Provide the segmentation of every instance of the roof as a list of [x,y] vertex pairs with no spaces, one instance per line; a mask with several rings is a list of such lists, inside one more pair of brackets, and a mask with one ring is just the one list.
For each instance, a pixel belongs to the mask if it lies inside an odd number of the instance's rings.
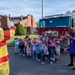
[[4,17],[8,18],[8,16],[6,15],[0,15],[0,17]]
[[42,19],[46,19],[53,18],[65,17],[67,15],[63,14],[55,14],[57,15],[52,15],[43,17]]
[[29,16],[17,16],[13,17],[9,17],[13,20],[14,24],[17,24],[28,17]]
[[13,17],[9,17],[12,19],[22,19],[20,18],[26,19],[28,17],[26,16],[17,16]]

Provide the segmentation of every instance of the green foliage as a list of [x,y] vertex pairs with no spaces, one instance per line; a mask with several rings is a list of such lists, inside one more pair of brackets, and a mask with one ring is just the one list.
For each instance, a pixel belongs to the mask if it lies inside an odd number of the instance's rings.
[[17,27],[16,31],[16,35],[25,35],[26,33],[26,29],[22,26],[24,25],[19,24]]
[[73,10],[72,13],[75,13],[75,10]]
[[66,14],[71,12],[69,11],[67,11]]
[[40,21],[36,22],[37,26],[38,29],[39,25],[39,22]]
[[75,13],[75,9],[71,11],[67,11],[66,13]]

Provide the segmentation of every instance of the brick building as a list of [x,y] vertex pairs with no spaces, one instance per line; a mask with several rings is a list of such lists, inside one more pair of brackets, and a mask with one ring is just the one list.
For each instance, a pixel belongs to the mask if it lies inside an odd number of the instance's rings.
[[29,32],[29,29],[31,32],[30,28],[31,29],[33,30],[33,28],[35,32],[35,30],[37,26],[37,25],[33,16],[31,15],[24,16],[20,16],[10,17],[10,14],[9,17],[0,15],[0,19],[1,25],[2,28],[7,29],[8,28],[7,25],[10,20],[8,19],[12,19],[12,20],[14,23],[16,27],[18,24],[22,24],[25,28],[26,26]]
[[9,18],[6,16],[4,16],[0,15],[0,19],[1,27],[5,29],[9,28],[7,26],[7,25],[9,21]]
[[16,26],[19,24],[21,24],[25,27],[36,28],[37,26],[35,21],[32,15],[28,15],[26,16],[20,16],[10,17]]

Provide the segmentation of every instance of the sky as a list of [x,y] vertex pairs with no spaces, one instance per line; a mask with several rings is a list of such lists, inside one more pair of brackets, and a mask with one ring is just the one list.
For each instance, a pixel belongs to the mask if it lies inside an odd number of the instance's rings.
[[[22,16],[27,16],[27,14],[30,14],[34,16],[36,23],[42,16],[42,0],[0,0],[0,15],[7,15],[7,17],[10,13],[11,16],[19,16],[24,15]],[[75,9],[75,0],[43,0],[44,2],[44,16],[46,16],[58,14],[64,14],[68,11],[71,11]]]

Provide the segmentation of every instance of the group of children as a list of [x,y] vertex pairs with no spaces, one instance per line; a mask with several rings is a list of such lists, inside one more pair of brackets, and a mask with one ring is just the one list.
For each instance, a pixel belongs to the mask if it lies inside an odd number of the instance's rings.
[[50,65],[51,64],[54,62],[58,62],[59,57],[61,54],[60,49],[61,51],[60,46],[60,41],[57,39],[50,39],[46,37],[41,38],[43,39],[37,38],[35,38],[32,40],[29,38],[24,39],[20,38],[21,39],[16,38],[12,41],[15,42],[15,54],[23,55],[24,56],[31,57],[36,60],[38,61],[42,61],[41,65],[42,64],[46,63],[45,62],[45,57],[47,57],[49,61]]

